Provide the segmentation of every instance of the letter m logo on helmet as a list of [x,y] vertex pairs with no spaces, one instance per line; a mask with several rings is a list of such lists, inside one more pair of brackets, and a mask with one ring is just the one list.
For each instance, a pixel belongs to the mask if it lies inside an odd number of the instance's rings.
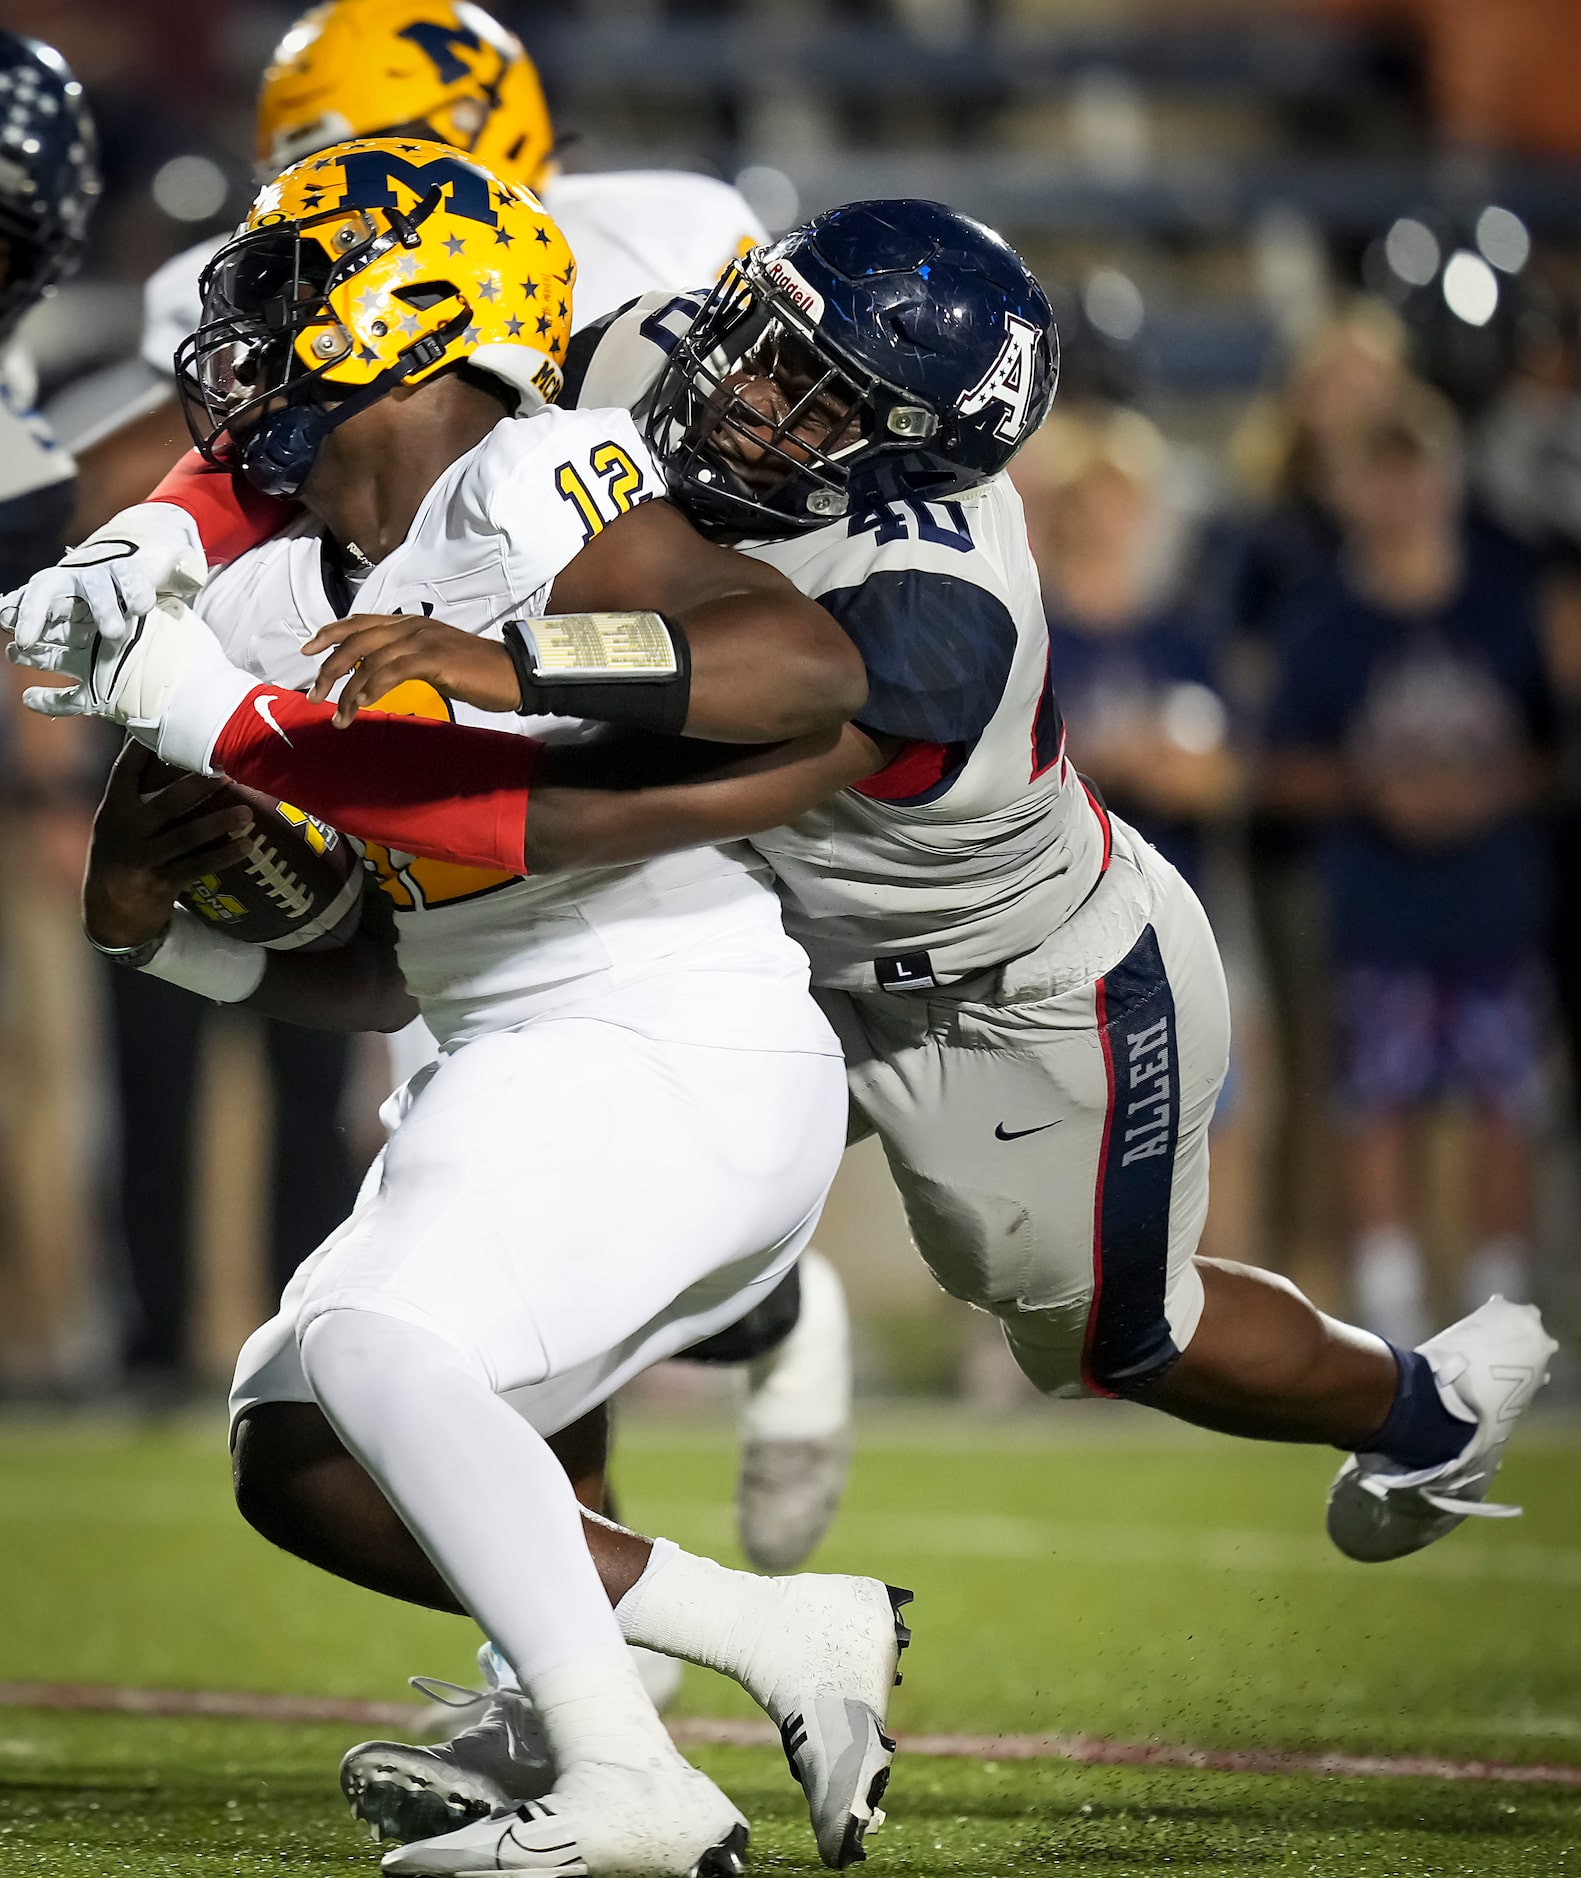
[[470,66],[458,56],[458,48],[476,52],[481,46],[479,35],[460,20],[453,24],[426,20],[414,22],[399,28],[397,36],[414,44],[432,61],[439,80],[446,85],[453,84],[468,77]]
[[1039,331],[1032,323],[1012,312],[1004,313],[1007,335],[997,356],[980,379],[960,399],[957,408],[962,416],[975,416],[992,404],[1003,406],[994,434],[1006,442],[1018,442],[1026,425],[1029,405],[1036,380],[1036,350]]
[[494,227],[499,223],[490,195],[491,179],[487,172],[462,158],[438,153],[423,161],[411,161],[385,146],[348,150],[341,159],[345,180],[344,203],[360,208],[397,208],[394,185],[398,180],[420,200],[438,184],[448,190],[446,206],[451,215]]

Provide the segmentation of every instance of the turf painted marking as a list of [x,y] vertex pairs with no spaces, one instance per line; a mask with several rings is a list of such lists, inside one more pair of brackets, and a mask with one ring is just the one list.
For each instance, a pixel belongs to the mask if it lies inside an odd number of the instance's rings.
[[[1062,1760],[1096,1765],[1160,1767],[1232,1773],[1299,1774],[1555,1785],[1581,1789],[1581,1765],[1529,1764],[1419,1756],[1379,1756],[1198,1748],[1183,1744],[1118,1742],[1077,1735],[900,1734],[900,1750],[915,1755],[990,1761]],[[169,1691],[110,1686],[0,1682],[0,1708],[31,1708],[185,1718],[214,1717],[293,1723],[332,1723],[361,1728],[413,1731],[423,1711],[405,1704],[242,1692]],[[779,1733],[767,1722],[676,1718],[667,1727],[681,1747],[716,1746],[774,1747]]]
[[[843,1514],[842,1543],[926,1557],[1042,1562],[1067,1565],[1184,1568],[1244,1573],[1263,1578],[1280,1571],[1347,1576],[1359,1570],[1324,1538],[1249,1529],[1065,1523],[1015,1515],[966,1513],[943,1523],[933,1513],[870,1513],[856,1507]],[[1507,1543],[1494,1547],[1435,1548],[1410,1559],[1411,1575],[1466,1582],[1494,1580],[1581,1589],[1581,1548]],[[643,1504],[644,1521],[661,1530],[683,1528],[723,1545],[734,1536],[729,1514],[704,1503]]]

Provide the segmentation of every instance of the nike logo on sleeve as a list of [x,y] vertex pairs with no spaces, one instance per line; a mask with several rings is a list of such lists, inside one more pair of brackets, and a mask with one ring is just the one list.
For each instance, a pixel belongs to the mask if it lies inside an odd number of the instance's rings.
[[272,707],[276,700],[275,694],[268,696],[254,696],[254,707],[257,713],[273,732],[290,746],[294,748],[291,739],[276,720]]

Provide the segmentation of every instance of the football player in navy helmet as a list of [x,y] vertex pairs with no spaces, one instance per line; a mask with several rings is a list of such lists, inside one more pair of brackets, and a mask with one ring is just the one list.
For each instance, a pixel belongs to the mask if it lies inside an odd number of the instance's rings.
[[100,184],[95,132],[80,86],[58,51],[35,40],[0,30],[0,582],[11,587],[54,556],[70,509],[71,458],[58,448],[34,406],[35,378],[31,362],[13,340],[24,314],[79,266]]
[[0,344],[9,340],[25,311],[77,268],[84,252],[90,217],[100,192],[96,134],[81,88],[58,51],[37,41],[0,30],[0,235],[5,241],[4,285],[0,287]]
[[[128,699],[105,714],[153,718],[196,748],[224,744],[226,773],[394,847],[538,875],[747,838],[776,875],[783,915],[844,1049],[854,1133],[879,1135],[918,1247],[944,1289],[997,1317],[1014,1360],[1044,1393],[1127,1398],[1241,1437],[1332,1445],[1349,1452],[1329,1496],[1329,1535],[1348,1557],[1379,1562],[1423,1548],[1480,1512],[1518,1418],[1543,1384],[1553,1345],[1535,1308],[1494,1299],[1413,1351],[1327,1317],[1276,1274],[1197,1256],[1208,1199],[1208,1131],[1228,1063],[1229,1004],[1213,932],[1188,883],[1085,785],[1069,759],[1024,516],[1005,467],[1045,413],[1056,382],[1052,317],[1025,263],[986,229],[934,203],[882,201],[824,214],[695,295],[647,297],[571,343],[566,396],[584,412],[622,406],[638,415],[676,503],[824,606],[863,656],[867,697],[840,728],[747,749],[657,737],[613,760],[595,741],[564,754],[449,723],[415,727],[358,711],[401,677],[478,707],[541,712],[540,681],[504,649],[430,618],[368,618],[323,629],[302,650],[326,658],[307,697],[270,693],[271,708],[292,710],[289,744],[238,694],[184,681],[215,658],[208,633],[171,627],[156,656],[168,705],[153,708],[151,638],[100,678]],[[791,663],[768,625],[723,689],[736,697]],[[587,1538],[616,1596],[623,1583],[595,1526]],[[395,1534],[386,1565],[413,1570],[421,1558]],[[452,1783],[471,1748],[455,1755],[423,1776]],[[619,721],[595,702],[578,715]],[[699,1633],[721,1613],[693,1611]]]
[[1058,342],[1047,297],[1020,257],[996,232],[942,204],[897,200],[859,203],[831,211],[728,267],[672,350],[647,404],[646,434],[678,503],[700,524],[737,537],[770,538],[822,528],[844,515],[874,512],[897,500],[943,501],[999,473],[1046,417],[1058,380]]

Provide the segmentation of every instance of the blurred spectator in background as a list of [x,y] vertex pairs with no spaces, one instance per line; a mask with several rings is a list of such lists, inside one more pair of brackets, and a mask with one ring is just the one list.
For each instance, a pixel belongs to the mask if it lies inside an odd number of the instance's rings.
[[[21,674],[11,668],[0,698],[4,717],[3,760],[5,904],[4,1058],[10,1084],[27,1098],[7,1101],[4,1244],[4,1355],[9,1372],[32,1383],[52,1381],[58,1354],[52,1339],[86,1253],[85,1167],[70,1164],[69,1147],[80,1145],[81,1066],[66,1049],[71,995],[83,973],[76,907],[91,795],[91,761],[81,729],[57,739],[20,706]],[[58,555],[71,506],[74,466],[34,407],[33,363],[15,337],[22,315],[78,268],[101,187],[94,128],[76,78],[53,47],[0,30],[0,591],[8,591]]]
[[1360,1319],[1405,1346],[1427,1333],[1426,1282],[1413,1170],[1415,1125],[1434,1104],[1461,1101],[1473,1110],[1475,1245],[1462,1281],[1466,1299],[1527,1295],[1531,1222],[1530,1139],[1541,1083],[1545,858],[1539,817],[1553,717],[1540,640],[1535,563],[1509,539],[1465,521],[1457,422],[1440,395],[1412,383],[1388,413],[1365,419],[1332,446],[1329,489],[1344,531],[1341,563],[1296,598],[1276,628],[1282,669],[1268,724],[1267,798],[1280,811],[1310,818],[1323,829],[1320,856],[1334,974],[1330,989],[1337,1050],[1334,1094],[1346,1132],[1345,1163],[1354,1237],[1352,1279]]
[[1399,318],[1380,300],[1361,297],[1312,335],[1297,353],[1279,392],[1254,401],[1231,443],[1231,460],[1257,514],[1246,534],[1234,576],[1231,609],[1238,632],[1263,642],[1293,595],[1309,581],[1330,571],[1341,538],[1341,521],[1335,511],[1331,469],[1336,446],[1358,426],[1392,405],[1407,375],[1407,332]]
[[1370,0],[1302,0],[1311,10],[1388,25],[1408,24],[1421,36],[1438,130],[1447,142],[1478,150],[1502,150],[1569,159],[1581,158],[1581,118],[1575,102],[1581,91],[1581,11],[1572,0]]
[[1109,804],[1159,847],[1203,895],[1222,935],[1235,1010],[1238,1042],[1214,1123],[1215,1195],[1203,1246],[1222,1256],[1267,1258],[1259,1172],[1261,1144],[1252,1105],[1243,1100],[1249,1038],[1258,1035],[1233,920],[1226,936],[1225,872],[1213,838],[1239,808],[1243,766],[1229,739],[1229,715],[1217,687],[1215,622],[1191,582],[1196,542],[1172,494],[1170,448],[1145,416],[1124,407],[1089,404],[1052,416],[1016,459],[1013,475],[1023,499],[1048,617],[1051,667],[1074,764],[1098,786]]
[[1240,767],[1227,742],[1228,716],[1217,688],[1211,627],[1183,590],[1187,542],[1164,492],[1169,450],[1151,421],[1131,409],[1094,408],[1075,415],[1055,413],[1017,459],[1013,476],[1023,497],[1049,621],[1051,663],[1076,765],[1095,781],[1112,807],[1134,825],[1195,883],[1202,881],[1203,830],[1231,810],[1239,793]]
[[[1292,356],[1280,387],[1254,400],[1230,441],[1230,464],[1253,509],[1230,524],[1226,604],[1233,647],[1224,669],[1232,708],[1239,721],[1261,722],[1277,679],[1276,632],[1297,594],[1331,573],[1340,550],[1341,530],[1332,491],[1332,463],[1339,441],[1351,429],[1390,407],[1406,377],[1407,334],[1401,321],[1379,300],[1358,296],[1310,333]],[[1287,1271],[1327,1308],[1343,1309],[1345,1286],[1336,1261],[1337,1231],[1327,1128],[1328,1033],[1312,989],[1328,968],[1310,862],[1311,825],[1284,813],[1265,797],[1253,797],[1246,825],[1247,877],[1276,1068],[1270,1111],[1267,1238]]]

